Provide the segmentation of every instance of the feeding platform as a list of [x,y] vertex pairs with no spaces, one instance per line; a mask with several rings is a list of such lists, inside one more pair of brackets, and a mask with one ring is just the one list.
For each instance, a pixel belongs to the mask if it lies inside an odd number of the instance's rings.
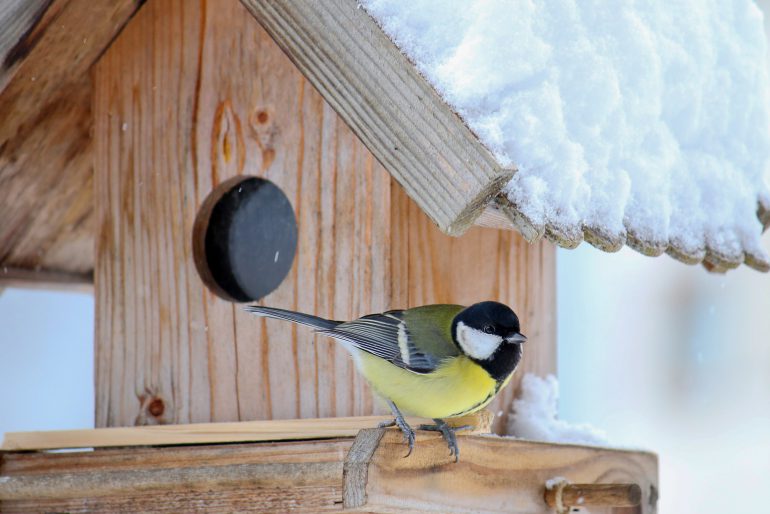
[[[558,500],[565,506],[590,507],[591,512],[655,513],[658,492],[657,457],[652,453],[572,445],[532,442],[478,433],[490,429],[491,414],[455,419],[455,424],[475,423],[481,428],[459,436],[461,457],[456,464],[439,434],[418,431],[414,453],[405,459],[406,448],[399,430],[370,428],[388,417],[368,417],[137,427],[7,434],[0,455],[0,507],[5,513],[49,511],[76,512],[307,512],[367,512],[552,513]],[[561,490],[545,488],[547,483],[558,476],[568,481]],[[50,448],[81,448],[86,446],[94,451],[46,452]]]

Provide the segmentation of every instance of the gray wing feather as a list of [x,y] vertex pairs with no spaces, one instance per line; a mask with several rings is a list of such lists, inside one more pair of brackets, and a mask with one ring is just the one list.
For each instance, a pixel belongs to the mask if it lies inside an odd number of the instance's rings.
[[250,305],[244,308],[255,315],[285,320],[312,327],[319,333],[344,341],[356,348],[391,362],[397,366],[416,373],[427,373],[434,370],[440,362],[440,358],[420,350],[416,346],[403,320],[403,310],[390,311],[380,314],[373,314],[348,322],[340,322],[293,311],[275,308]]
[[334,338],[344,340],[359,349],[389,361],[398,366],[417,373],[428,373],[436,368],[440,360],[434,356],[421,351],[415,345],[407,328],[403,321],[403,311],[390,311],[385,313],[369,315],[350,322],[342,323],[330,329],[318,331]]

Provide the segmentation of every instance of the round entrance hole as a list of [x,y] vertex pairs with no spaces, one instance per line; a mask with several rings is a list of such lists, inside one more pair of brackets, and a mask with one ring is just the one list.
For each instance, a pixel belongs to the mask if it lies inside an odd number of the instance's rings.
[[224,182],[212,191],[202,205],[196,217],[193,230],[193,254],[197,270],[204,283],[219,296],[227,300],[237,302],[247,302],[259,300],[277,288],[289,273],[295,256],[297,240],[297,227],[294,212],[288,199],[278,186],[268,180],[253,176],[238,176]]

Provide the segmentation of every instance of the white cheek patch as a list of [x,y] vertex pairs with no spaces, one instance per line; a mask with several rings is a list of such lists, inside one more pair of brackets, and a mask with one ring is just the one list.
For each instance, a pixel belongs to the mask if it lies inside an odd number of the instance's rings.
[[478,360],[485,360],[490,358],[498,348],[503,341],[502,337],[495,334],[487,334],[481,331],[468,326],[461,322],[457,323],[457,341],[466,354]]

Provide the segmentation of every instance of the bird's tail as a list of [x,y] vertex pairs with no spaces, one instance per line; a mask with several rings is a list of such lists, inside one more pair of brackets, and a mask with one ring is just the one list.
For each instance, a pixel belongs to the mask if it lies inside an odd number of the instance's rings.
[[284,320],[307,326],[312,327],[318,330],[330,330],[343,322],[337,321],[329,320],[315,316],[298,312],[276,308],[252,305],[244,306],[245,310],[259,316]]

